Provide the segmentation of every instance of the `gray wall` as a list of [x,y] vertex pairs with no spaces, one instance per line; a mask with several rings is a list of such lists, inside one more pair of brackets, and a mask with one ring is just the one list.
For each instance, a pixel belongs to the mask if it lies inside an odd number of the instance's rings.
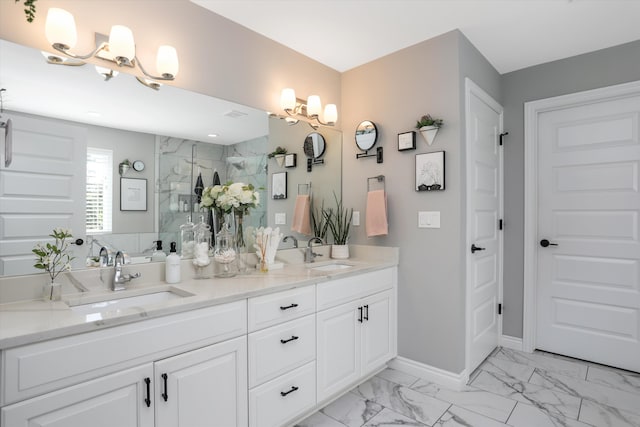
[[[343,128],[343,191],[345,203],[361,213],[361,224],[365,221],[367,177],[385,174],[389,216],[389,236],[367,238],[364,226],[354,227],[352,242],[357,243],[400,247],[399,285],[399,355],[455,373],[464,370],[465,320],[465,277],[461,262],[464,258],[464,160],[462,148],[464,143],[464,77],[469,76],[499,100],[499,75],[475,49],[458,30],[405,49],[344,73],[342,82]],[[446,190],[441,192],[417,193],[415,189],[415,154],[445,150]],[[428,146],[419,133],[416,140],[417,150],[398,152],[396,134],[413,130],[417,119],[427,113],[444,119],[444,124],[432,146]],[[356,159],[357,148],[354,141],[355,127],[363,120],[370,120],[376,123],[380,134],[378,142],[384,149],[384,164],[377,164],[373,158]],[[420,209],[441,211],[441,229],[417,229],[417,213]]]
[[515,71],[502,76],[502,88],[505,111],[505,130],[509,132],[504,150],[505,160],[505,222],[504,249],[504,303],[503,334],[522,338],[523,286],[523,273],[524,195],[524,103],[530,101],[638,80],[640,80],[640,40],[618,46]]

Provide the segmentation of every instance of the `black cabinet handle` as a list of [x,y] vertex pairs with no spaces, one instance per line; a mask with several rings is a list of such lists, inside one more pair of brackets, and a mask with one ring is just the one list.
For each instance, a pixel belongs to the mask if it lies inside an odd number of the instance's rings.
[[280,309],[284,311],[285,310],[287,310],[293,308],[298,307],[298,304],[293,303],[288,306],[280,306]]
[[285,392],[280,391],[281,396],[284,397],[291,393],[296,391],[299,390],[299,387],[293,386],[292,385],[291,389]]
[[478,247],[474,244],[472,244],[471,247],[471,253],[475,253],[477,251],[482,251],[486,249],[482,247]]
[[558,244],[556,243],[552,243],[548,240],[547,239],[543,239],[540,241],[540,245],[545,248],[549,246],[558,246]]
[[292,335],[291,338],[284,340],[285,339],[280,339],[280,342],[283,344],[285,344],[289,342],[294,341],[299,339],[299,337],[297,336]]
[[364,305],[365,310],[364,319],[368,321],[369,319],[369,307],[368,305]]
[[147,397],[144,400],[145,403],[147,407],[150,407],[151,403],[150,394],[150,382],[152,381],[148,377],[144,379],[144,381],[146,385],[146,393]]
[[359,316],[358,320],[361,324],[363,321],[363,307],[361,306],[362,307],[358,307],[359,312]]
[[161,376],[163,380],[164,391],[163,392],[161,395],[166,403],[167,399],[168,401],[168,394],[167,379],[168,377],[166,373],[163,373]]

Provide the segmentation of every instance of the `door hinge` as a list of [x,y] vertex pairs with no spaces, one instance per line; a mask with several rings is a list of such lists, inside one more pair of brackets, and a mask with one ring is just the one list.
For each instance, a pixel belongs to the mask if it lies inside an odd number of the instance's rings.
[[498,222],[498,228],[499,230],[503,230],[503,219],[499,219]]
[[498,315],[502,315],[502,305],[500,302],[498,305]]
[[503,140],[504,136],[510,135],[509,134],[509,132],[504,132],[499,135],[499,145],[502,146],[503,144]]

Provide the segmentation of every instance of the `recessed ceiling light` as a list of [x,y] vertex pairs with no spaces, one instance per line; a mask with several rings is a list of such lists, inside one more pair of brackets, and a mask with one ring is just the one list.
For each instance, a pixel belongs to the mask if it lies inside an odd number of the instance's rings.
[[214,138],[218,137],[218,134],[213,133],[211,134],[206,135],[209,137]]

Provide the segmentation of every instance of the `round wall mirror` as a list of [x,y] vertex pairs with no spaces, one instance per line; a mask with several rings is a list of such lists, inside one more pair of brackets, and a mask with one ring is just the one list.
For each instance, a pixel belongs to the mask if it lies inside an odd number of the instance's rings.
[[356,130],[355,137],[356,143],[359,149],[363,151],[367,151],[373,147],[376,143],[377,139],[377,129],[374,123],[370,121],[362,121],[358,126]]
[[325,139],[320,133],[316,132],[311,132],[305,139],[303,148],[305,155],[309,158],[314,159],[318,159],[324,154],[326,147]]

